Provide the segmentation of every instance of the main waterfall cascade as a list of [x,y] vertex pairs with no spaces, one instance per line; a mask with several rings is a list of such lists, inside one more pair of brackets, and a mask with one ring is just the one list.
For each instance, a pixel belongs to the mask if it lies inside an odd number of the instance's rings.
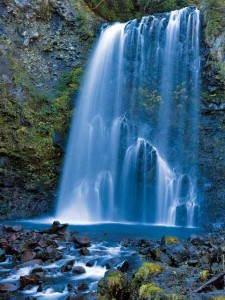
[[200,60],[199,45],[200,23],[200,14],[197,9],[190,7],[168,13],[145,17],[141,21],[135,20],[123,24],[119,23],[103,28],[84,79],[73,120],[60,188],[56,218],[74,223],[103,222],[132,222],[171,225],[192,226],[196,225],[198,206],[196,191],[197,169],[196,165],[198,130],[198,111]]

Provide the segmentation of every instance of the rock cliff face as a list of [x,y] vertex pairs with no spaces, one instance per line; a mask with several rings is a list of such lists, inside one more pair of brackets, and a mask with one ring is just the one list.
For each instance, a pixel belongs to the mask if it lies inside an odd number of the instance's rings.
[[5,0],[0,2],[0,137],[0,218],[23,218],[50,212],[51,210],[65,142],[65,138],[72,110],[71,98],[78,88],[79,79],[88,56],[88,52],[92,45],[99,28],[101,21],[95,17],[82,1],[76,0],[71,1],[45,0]]
[[[83,0],[0,0],[0,219],[26,218],[51,212],[58,179],[61,171],[61,165],[73,104],[71,100],[78,89],[80,78],[90,50],[94,42],[103,20],[92,13]],[[207,0],[202,3],[196,1],[204,16],[203,26],[202,57],[202,70],[203,74],[199,140],[199,166],[200,176],[199,185],[202,195],[203,219],[203,225],[212,224],[219,226],[224,223],[225,215],[225,190],[224,186],[225,170],[225,111],[224,88],[225,69],[224,62],[223,4],[223,0]],[[188,4],[194,4],[192,0]]]

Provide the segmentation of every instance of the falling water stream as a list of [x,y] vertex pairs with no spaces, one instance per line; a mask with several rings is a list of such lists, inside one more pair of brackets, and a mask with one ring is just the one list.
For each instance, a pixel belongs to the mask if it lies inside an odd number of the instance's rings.
[[198,132],[198,121],[200,61],[199,39],[200,31],[200,14],[197,9],[190,7],[168,13],[145,17],[125,23],[117,23],[103,28],[86,72],[73,119],[60,188],[56,215],[58,219],[72,223],[107,222],[130,222],[188,226],[196,225],[198,207],[196,182],[198,174],[196,164]]

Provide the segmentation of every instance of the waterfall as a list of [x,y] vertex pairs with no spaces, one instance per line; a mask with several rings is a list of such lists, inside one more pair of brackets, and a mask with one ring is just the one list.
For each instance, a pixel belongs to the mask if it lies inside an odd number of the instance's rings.
[[145,17],[140,20],[133,20],[126,23],[117,23],[103,28],[101,34],[89,63],[74,114],[60,187],[56,214],[58,219],[75,223],[86,222],[132,222],[171,225],[192,226],[196,225],[198,210],[197,176],[198,176],[196,159],[197,155],[200,66],[199,38],[200,34],[200,15],[197,9],[190,7],[168,13]]

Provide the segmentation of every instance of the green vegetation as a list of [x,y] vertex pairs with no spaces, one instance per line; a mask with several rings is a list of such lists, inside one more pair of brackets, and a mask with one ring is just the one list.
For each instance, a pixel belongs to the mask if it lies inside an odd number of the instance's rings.
[[209,271],[208,270],[204,270],[199,273],[200,277],[200,280],[205,281],[207,281],[209,277]]
[[[223,57],[224,57],[225,49],[224,35],[223,30],[225,26],[225,20],[224,16],[225,12],[225,5],[224,0],[207,0],[204,2],[202,2],[204,16],[206,21],[205,35],[205,39],[206,43],[210,46],[210,55],[209,59],[215,72],[215,77],[223,88],[225,81],[225,63]],[[218,36],[220,38],[217,40]]]
[[165,243],[169,244],[173,244],[177,242],[177,238],[172,236],[166,236],[165,239]]
[[162,268],[159,264],[151,263],[152,262],[147,262],[143,264],[136,273],[135,276],[134,280],[139,282],[143,282],[144,281],[153,275],[160,273],[163,269]]
[[156,286],[154,283],[150,283],[148,284],[142,285],[139,290],[139,295],[141,299],[152,299],[152,296],[154,296],[159,293],[163,291],[160,287]]
[[[54,142],[54,136],[58,131],[63,139],[66,135],[72,112],[71,105],[71,100],[72,96],[78,88],[80,78],[82,71],[80,67],[62,76],[57,86],[48,94],[38,94],[32,85],[26,72],[11,55],[11,68],[14,76],[13,81],[9,86],[0,81],[0,85],[2,100],[0,108],[0,118],[1,130],[5,133],[1,135],[0,146],[0,152],[2,156],[12,157],[16,165],[14,168],[20,170],[22,176],[24,175],[30,179],[40,183],[47,187],[51,186],[56,182],[57,176],[54,169],[56,164],[60,164],[62,151],[59,147],[55,147]],[[18,88],[23,92],[20,100],[16,99],[15,95],[10,93],[11,87]]]
[[125,278],[122,272],[121,272],[117,270],[110,270],[103,279],[102,278],[98,284],[98,298],[99,300],[103,299],[107,300],[118,299],[117,295],[118,296],[125,285]]
[[207,22],[205,33],[206,33],[206,39],[207,43],[211,44],[214,40],[215,37],[222,33],[222,31],[224,28],[225,24],[224,13],[225,9],[225,5],[224,0],[206,0],[203,4],[205,3],[204,12],[205,18]]
[[190,1],[186,0],[166,0],[168,1],[160,0],[122,0],[124,1],[116,0],[85,0],[89,7],[97,14],[109,21],[126,21],[135,18],[139,18],[144,15],[159,12],[163,12],[181,8],[185,6],[189,5]]

